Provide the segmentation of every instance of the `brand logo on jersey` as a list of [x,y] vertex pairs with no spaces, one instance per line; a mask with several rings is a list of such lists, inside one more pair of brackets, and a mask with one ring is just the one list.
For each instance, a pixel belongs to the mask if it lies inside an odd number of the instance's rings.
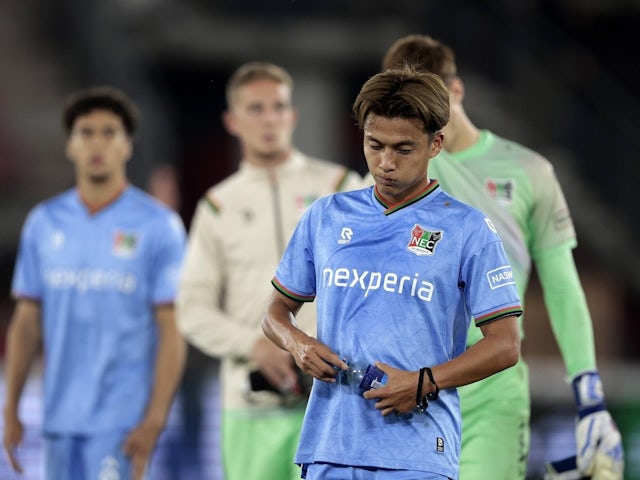
[[570,228],[573,228],[573,224],[571,216],[568,208],[563,208],[553,213],[554,227],[556,231],[559,231]]
[[342,288],[354,288],[362,290],[365,298],[372,292],[381,290],[385,292],[416,297],[425,302],[430,302],[433,296],[435,289],[435,285],[428,281],[421,279],[419,273],[415,273],[413,277],[393,272],[365,271],[361,271],[354,268],[341,267],[336,269],[326,268],[322,271],[322,287],[327,288],[335,287]]
[[53,289],[66,290],[74,289],[80,292],[98,291],[115,291],[126,294],[131,294],[135,292],[138,284],[136,274],[133,272],[99,269],[74,269],[55,268],[44,270],[44,280],[48,287]]
[[135,254],[137,245],[138,239],[137,235],[132,233],[126,233],[118,230],[115,234],[113,244],[112,250],[114,254],[119,257],[126,258],[130,258]]
[[56,250],[60,249],[63,245],[65,241],[65,235],[63,231],[56,230],[52,235],[51,240],[52,247],[55,251]]
[[485,183],[489,196],[499,203],[506,204],[510,204],[512,201],[515,188],[515,182],[510,179],[487,179]]
[[117,459],[112,456],[108,456],[103,459],[101,463],[101,469],[98,475],[98,480],[119,480],[121,479],[119,471],[119,463]]
[[415,254],[420,256],[427,255],[433,255],[438,242],[443,238],[443,231],[429,231],[417,224],[416,224],[411,231],[411,238],[407,246],[408,250]]
[[445,448],[445,446],[444,439],[441,437],[437,437],[436,440],[436,451],[439,452],[444,452]]
[[348,227],[343,227],[338,240],[338,244],[348,244],[351,240],[353,233],[352,229]]
[[487,279],[491,289],[493,290],[502,287],[515,284],[512,270],[510,266],[506,265],[493,270],[487,272]]
[[486,224],[492,232],[496,233],[496,234],[498,233],[496,228],[492,221],[489,218],[485,217],[484,220]]

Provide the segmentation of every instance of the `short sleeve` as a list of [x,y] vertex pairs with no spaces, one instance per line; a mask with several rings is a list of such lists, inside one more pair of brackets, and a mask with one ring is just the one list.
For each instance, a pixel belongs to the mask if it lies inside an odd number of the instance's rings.
[[179,278],[186,246],[186,234],[184,226],[179,216],[172,212],[158,222],[154,235],[156,240],[153,266],[151,270],[152,290],[152,300],[154,304],[171,303],[175,300],[177,293]]

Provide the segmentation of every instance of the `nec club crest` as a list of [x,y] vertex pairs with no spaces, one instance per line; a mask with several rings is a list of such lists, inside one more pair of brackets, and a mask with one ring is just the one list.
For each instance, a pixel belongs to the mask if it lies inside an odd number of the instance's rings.
[[411,231],[411,238],[407,247],[409,251],[419,256],[428,255],[433,255],[438,242],[443,238],[443,231],[429,231],[417,224],[416,224]]
[[129,233],[121,231],[116,231],[114,236],[112,248],[113,254],[122,258],[128,258],[133,257],[136,252],[138,240],[138,236],[134,233]]

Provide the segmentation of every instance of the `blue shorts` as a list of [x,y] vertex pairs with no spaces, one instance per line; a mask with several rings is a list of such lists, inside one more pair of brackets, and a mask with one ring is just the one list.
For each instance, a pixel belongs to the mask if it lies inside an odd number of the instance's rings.
[[122,447],[126,437],[124,433],[96,436],[67,436],[46,434],[44,440],[45,480],[93,480],[98,479],[121,480],[128,480],[131,475],[131,463],[129,458],[124,455]]
[[313,463],[303,465],[303,478],[307,480],[448,480],[452,480],[444,476],[433,473],[417,471],[363,467],[356,467],[326,463]]

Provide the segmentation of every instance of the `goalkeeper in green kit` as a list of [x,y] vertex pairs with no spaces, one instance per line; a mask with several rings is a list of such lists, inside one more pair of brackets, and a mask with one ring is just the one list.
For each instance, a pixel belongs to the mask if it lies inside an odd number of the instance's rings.
[[[463,109],[464,86],[457,73],[454,53],[449,47],[425,35],[411,35],[395,41],[383,58],[383,69],[412,64],[416,68],[438,74],[449,88],[451,120],[444,129],[444,151],[429,164],[429,176],[438,180],[445,191],[488,214],[499,231],[514,274],[520,297],[524,299],[533,261],[543,288],[544,302],[572,385],[577,408],[576,435],[577,456],[548,464],[546,480],[589,477],[595,480],[619,480],[623,478],[624,460],[620,434],[606,407],[596,364],[592,322],[572,254],[577,243],[571,217],[562,191],[550,163],[540,155],[522,146],[475,127]],[[528,368],[521,358],[517,365],[479,382],[459,388],[463,423],[460,480],[517,480],[525,478],[529,443],[530,402]],[[481,338],[480,330],[472,323],[467,342],[469,347]]]

